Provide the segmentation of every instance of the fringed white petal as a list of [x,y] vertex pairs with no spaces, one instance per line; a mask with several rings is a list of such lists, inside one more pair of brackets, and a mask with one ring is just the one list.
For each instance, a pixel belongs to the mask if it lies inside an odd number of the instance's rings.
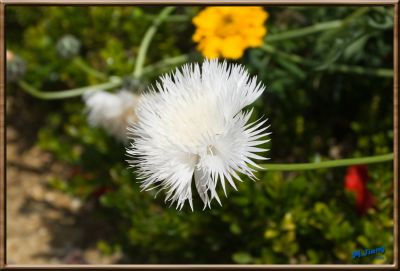
[[254,102],[263,92],[265,88],[255,77],[251,78],[242,65],[230,65],[225,62],[219,63],[215,60],[206,61],[201,65],[186,65],[172,73],[160,77],[160,81],[153,86],[147,95],[140,100],[137,111],[138,121],[129,128],[131,143],[127,150],[130,165],[135,168],[142,182],[141,187],[146,190],[156,186],[166,190],[166,201],[177,204],[177,208],[181,210],[187,200],[193,210],[192,193],[192,181],[205,207],[210,207],[214,198],[221,204],[217,191],[219,181],[226,196],[226,182],[236,190],[235,180],[242,181],[239,173],[255,179],[255,159],[259,160],[266,159],[259,154],[267,150],[258,146],[268,142],[265,124],[266,120],[259,120],[248,124],[252,111],[242,112],[244,108]]

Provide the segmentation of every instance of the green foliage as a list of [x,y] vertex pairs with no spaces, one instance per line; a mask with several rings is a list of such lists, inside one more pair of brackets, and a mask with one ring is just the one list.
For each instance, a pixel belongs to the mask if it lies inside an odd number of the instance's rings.
[[[134,174],[125,162],[124,146],[106,134],[102,129],[89,127],[81,100],[71,99],[60,102],[57,110],[49,105],[45,123],[39,131],[38,144],[70,167],[66,178],[54,177],[51,183],[54,188],[84,199],[98,201],[99,205],[94,211],[108,215],[106,223],[113,223],[115,234],[98,241],[98,248],[107,255],[114,250],[122,250],[128,263],[232,263],[249,264],[316,263],[352,263],[352,250],[385,246],[385,259],[363,258],[355,263],[391,263],[393,259],[393,169],[391,163],[369,166],[369,188],[376,200],[375,206],[362,216],[355,211],[353,194],[346,192],[343,183],[345,168],[287,173],[275,172],[258,173],[258,182],[246,181],[237,185],[239,191],[230,190],[221,207],[214,203],[212,210],[199,211],[202,205],[199,199],[195,199],[196,212],[192,212],[187,208],[180,212],[164,204],[162,192],[156,196],[156,191],[141,192]],[[305,162],[338,157],[351,157],[392,152],[393,139],[392,78],[354,72],[351,64],[374,69],[390,69],[392,65],[392,35],[393,9],[377,7],[360,8],[352,7],[315,7],[271,8],[267,9],[271,16],[267,23],[269,30],[265,42],[274,53],[261,49],[250,49],[240,62],[267,84],[267,93],[255,103],[254,119],[264,115],[269,117],[273,132],[269,155],[273,162]],[[100,83],[100,78],[84,72],[70,60],[58,57],[56,47],[60,38],[67,34],[76,36],[81,45],[80,56],[92,67],[108,75],[128,76],[132,73],[141,39],[160,7],[7,7],[7,47],[26,59],[28,72],[24,78],[37,88],[54,90]],[[191,40],[193,29],[190,18],[198,12],[199,7],[179,7],[174,14],[160,27],[150,47],[145,63],[150,64],[168,57],[190,53],[190,59],[200,59]],[[268,38],[285,31],[337,20],[343,21],[341,26],[316,33],[269,43]],[[159,72],[155,71],[133,84],[136,86],[155,79]],[[345,73],[334,69],[337,64],[351,65]]]

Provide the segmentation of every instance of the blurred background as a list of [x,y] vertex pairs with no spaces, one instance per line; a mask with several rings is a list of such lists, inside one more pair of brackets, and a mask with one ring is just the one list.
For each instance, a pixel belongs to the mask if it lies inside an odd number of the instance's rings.
[[[238,12],[226,11],[229,20],[221,19],[219,11],[198,6],[176,7],[159,25],[145,57],[141,76],[132,76],[144,36],[164,7],[88,7],[52,7],[6,6],[7,85],[6,101],[7,165],[7,260],[9,264],[66,263],[98,263],[289,264],[306,264],[393,263],[393,166],[391,162],[338,168],[288,172],[270,171],[258,173],[259,181],[238,183],[238,191],[228,190],[228,198],[221,198],[223,207],[214,204],[212,209],[191,211],[187,205],[181,212],[165,204],[162,195],[154,199],[154,194],[140,191],[134,172],[127,168],[124,144],[107,134],[105,130],[90,126],[85,115],[85,105],[80,95],[66,99],[43,100],[28,93],[29,87],[46,92],[100,84],[115,76],[121,80],[107,91],[114,92],[121,88],[140,93],[160,75],[184,63],[202,61],[204,56],[226,58],[231,62],[241,63],[267,86],[267,90],[255,104],[254,117],[267,116],[271,125],[270,163],[301,163],[385,154],[393,152],[393,8],[386,7],[260,7],[255,18],[259,30],[251,32],[259,40],[219,51],[214,38],[219,35],[229,35],[242,26],[234,19]],[[351,253],[360,249],[371,249],[382,246],[386,249],[382,257],[369,256],[354,260]],[[221,33],[209,33],[211,26],[225,30]],[[197,32],[205,34],[201,42],[193,35]],[[196,196],[197,207],[202,205]]]

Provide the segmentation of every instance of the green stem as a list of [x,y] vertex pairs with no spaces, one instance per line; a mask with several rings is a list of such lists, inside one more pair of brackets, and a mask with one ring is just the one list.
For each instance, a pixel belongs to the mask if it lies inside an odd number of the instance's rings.
[[309,170],[313,170],[327,168],[340,167],[353,165],[366,164],[378,163],[392,161],[394,158],[393,152],[389,154],[367,157],[344,159],[330,161],[326,161],[310,163],[286,164],[261,164],[260,167],[262,167],[261,172],[266,170],[271,171],[294,171]]
[[184,54],[175,57],[167,58],[164,59],[151,65],[149,65],[143,68],[142,73],[142,75],[145,74],[151,73],[158,70],[163,69],[170,66],[175,66],[175,65],[183,63],[187,61],[189,57],[189,56]]
[[82,58],[78,57],[73,60],[73,64],[88,74],[93,76],[94,77],[102,80],[106,80],[107,79],[107,75],[101,72],[94,69],[87,64]]
[[[333,64],[326,70],[330,71],[334,71],[346,73],[351,73],[365,75],[370,75],[374,76],[392,78],[394,74],[392,69],[378,68],[366,68],[361,66],[353,65]],[[261,49],[269,53],[274,55],[279,56],[295,63],[304,65],[312,67],[316,65],[315,62],[304,58],[298,55],[289,53],[283,52],[268,44],[264,44]]]
[[273,46],[268,44],[264,44],[261,48],[263,50],[267,52],[268,53],[276,55],[291,61],[298,64],[314,64],[310,61],[309,61],[298,55],[284,52],[277,49]]
[[145,34],[144,38],[142,40],[140,45],[135,68],[133,74],[134,77],[138,78],[142,75],[143,67],[148,48],[152,39],[154,36],[156,32],[158,27],[168,16],[173,10],[174,12],[175,7],[165,7],[156,18],[153,22],[152,26],[149,28]]
[[44,92],[36,89],[32,86],[26,82],[21,80],[18,83],[21,88],[35,97],[46,100],[59,99],[71,98],[72,97],[79,96],[88,91],[101,90],[106,90],[114,88],[119,86],[122,84],[122,80],[118,77],[114,76],[110,77],[110,81],[108,82],[96,85],[67,90],[50,92],[44,91]]
[[266,36],[266,43],[279,41],[289,39],[297,38],[316,33],[333,29],[336,29],[342,27],[346,27],[350,22],[359,17],[365,14],[369,9],[368,7],[364,7],[356,10],[356,11],[344,19],[342,20],[337,20],[326,22],[317,23],[313,25],[299,29],[291,30],[279,33],[274,34],[270,34]]
[[333,21],[320,23],[310,26],[299,29],[293,30],[288,31],[275,34],[271,34],[266,36],[266,42],[274,42],[283,40],[287,39],[291,39],[300,37],[315,33],[332,29],[341,27],[342,25],[342,21],[340,20],[337,20]]
[[349,73],[365,75],[370,75],[374,76],[392,78],[394,73],[392,69],[376,68],[377,69],[365,68],[361,66],[350,65],[352,66],[340,64],[335,64],[328,68],[328,71],[336,71],[344,73]]

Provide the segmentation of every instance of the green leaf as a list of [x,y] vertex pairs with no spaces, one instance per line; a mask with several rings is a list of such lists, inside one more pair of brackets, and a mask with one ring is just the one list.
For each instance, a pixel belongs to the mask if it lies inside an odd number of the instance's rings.
[[305,72],[297,65],[294,63],[283,58],[278,57],[275,59],[278,64],[284,68],[293,75],[299,78],[300,79],[304,79],[306,76]]
[[247,264],[252,262],[253,261],[253,257],[249,254],[245,252],[238,252],[234,254],[233,254],[232,258],[234,262],[241,264]]
[[363,50],[367,42],[371,35],[369,34],[365,34],[367,35],[362,35],[362,36],[356,39],[348,45],[343,54],[344,59],[348,60],[351,59],[358,59]]

